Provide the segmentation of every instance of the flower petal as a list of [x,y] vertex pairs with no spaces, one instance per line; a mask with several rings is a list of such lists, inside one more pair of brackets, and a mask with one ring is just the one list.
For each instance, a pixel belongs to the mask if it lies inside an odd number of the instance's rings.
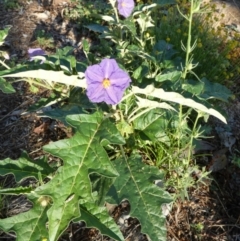
[[[119,68],[117,62],[113,59],[103,59],[99,65],[95,65],[89,66],[85,72],[85,76],[87,81],[87,95],[90,101],[96,103],[103,102],[114,105],[120,102],[122,97],[125,90],[130,84],[131,80],[129,76],[126,72]],[[105,79],[108,79],[109,85],[105,85]]]
[[87,95],[90,101],[94,103],[97,103],[105,101],[105,90],[102,85],[98,84],[100,83],[95,82],[95,84],[92,84],[88,86],[87,91]]
[[118,0],[118,10],[120,14],[126,18],[130,16],[133,10],[135,5],[133,0]]
[[40,55],[46,55],[45,51],[40,48],[30,48],[29,50],[28,48],[28,53],[30,58]]
[[119,70],[114,72],[110,77],[110,81],[112,85],[117,86],[124,90],[128,87],[129,87],[131,80],[128,74],[124,71],[120,69]]
[[121,101],[124,91],[115,86],[112,86],[106,89],[105,101],[104,99],[104,101],[108,104],[116,105],[117,104]]
[[118,65],[115,59],[103,59],[100,64],[101,70],[102,68],[104,78],[110,79],[109,78],[113,72],[114,72],[119,69]]
[[100,66],[101,65],[94,65],[87,67],[87,68],[85,72],[85,76],[87,81],[87,84],[90,84],[95,82],[102,83],[103,79],[104,79],[103,72]]

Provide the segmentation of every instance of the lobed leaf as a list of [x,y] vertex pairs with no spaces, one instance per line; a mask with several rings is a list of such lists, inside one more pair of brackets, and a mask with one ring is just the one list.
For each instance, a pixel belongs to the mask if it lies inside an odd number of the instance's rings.
[[46,226],[47,219],[47,215],[46,214],[47,208],[42,206],[38,203],[37,204],[33,206],[33,208],[26,212],[18,214],[18,215],[3,219],[0,219],[0,229],[4,230],[6,232],[14,231],[17,235],[16,241],[30,241],[42,240],[46,239],[47,241],[48,234]]
[[121,137],[113,123],[103,118],[102,113],[96,113],[92,115],[81,114],[83,115],[73,115],[66,118],[67,122],[73,126],[76,130],[76,134],[72,138],[59,141],[50,144],[44,147],[44,150],[62,159],[63,161],[63,166],[59,168],[55,176],[46,184],[37,188],[34,192],[38,195],[50,196],[53,201],[51,208],[47,212],[48,218],[49,236],[49,240],[53,241],[57,239],[65,229],[68,223],[81,215],[78,203],[78,200],[85,200],[85,202],[93,202],[91,182],[89,176],[92,173],[97,173],[103,176],[111,178],[115,178],[118,174],[108,157],[108,155],[100,144],[101,140],[107,140],[111,143],[124,143],[123,137]]
[[97,206],[94,202],[82,202],[80,201],[81,218],[80,219],[85,221],[88,228],[89,227],[93,227],[98,228],[102,235],[106,235],[114,239],[115,240],[120,240],[118,241],[124,240],[123,236],[118,227],[111,216],[110,216],[105,207],[101,207]]
[[145,165],[142,161],[140,156],[136,155],[133,155],[128,159],[121,158],[114,161],[115,164],[118,168],[119,176],[111,187],[107,197],[107,202],[112,203],[120,203],[124,199],[128,199],[131,205],[130,215],[136,218],[141,222],[142,232],[148,234],[151,240],[158,241],[166,241],[166,236],[165,217],[162,213],[161,206],[172,201],[170,194],[157,186],[153,182],[158,179],[158,180],[163,178],[163,176],[156,167]]
[[0,161],[0,175],[12,174],[15,176],[16,182],[18,182],[25,178],[34,177],[38,180],[39,173],[41,173],[43,179],[53,172],[53,170],[47,163],[44,157],[34,161],[30,159],[26,153],[22,153],[21,157],[17,160],[13,160],[9,158]]
[[33,188],[31,187],[26,187],[18,186],[20,187],[12,188],[8,188],[0,189],[0,194],[11,195],[16,195],[25,194],[25,193],[27,194],[31,192]]

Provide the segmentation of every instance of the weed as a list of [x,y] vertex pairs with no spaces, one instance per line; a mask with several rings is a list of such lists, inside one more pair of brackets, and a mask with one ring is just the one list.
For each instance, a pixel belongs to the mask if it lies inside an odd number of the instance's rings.
[[52,49],[55,48],[54,43],[54,41],[50,34],[46,33],[45,30],[37,30],[35,34],[38,45],[39,46],[43,48],[48,48]]
[[3,0],[3,5],[5,9],[16,9],[20,7],[17,0]]
[[[195,72],[200,78],[205,76],[214,81],[230,85],[231,84],[229,80],[232,80],[239,75],[239,54],[240,44],[238,40],[240,36],[240,34],[236,32],[232,38],[229,38],[229,31],[223,26],[214,27],[215,23],[220,20],[214,15],[217,11],[215,5],[209,5],[208,10],[204,13],[194,15],[194,20],[192,24],[192,38],[196,40],[196,47],[194,53],[194,63],[199,63]],[[164,39],[168,42],[174,45],[180,56],[184,57],[184,52],[182,52],[182,47],[181,43],[186,43],[188,36],[188,24],[186,19],[183,19],[176,6],[170,6],[170,7],[158,10],[161,12],[155,12],[158,17],[158,23],[155,28],[156,38],[159,39]],[[182,12],[186,14],[189,10],[189,4],[185,1],[179,1],[179,5]],[[222,14],[219,18],[224,18]]]

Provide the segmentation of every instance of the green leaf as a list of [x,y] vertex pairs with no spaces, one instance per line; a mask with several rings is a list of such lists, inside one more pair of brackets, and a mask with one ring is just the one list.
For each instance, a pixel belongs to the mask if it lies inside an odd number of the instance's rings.
[[146,28],[154,27],[154,26],[153,22],[154,23],[150,15],[148,16],[145,14],[140,14],[136,20],[138,23],[141,29],[141,31],[145,31],[148,29]]
[[143,69],[141,65],[133,72],[133,78],[137,79],[141,76],[142,70]]
[[91,24],[83,26],[86,27],[88,29],[92,31],[101,33],[108,32],[108,28],[104,26],[97,24]]
[[108,157],[107,153],[100,144],[101,140],[107,140],[111,143],[123,143],[123,139],[118,132],[114,125],[106,119],[104,119],[101,113],[96,113],[92,115],[75,115],[66,117],[67,122],[77,130],[76,134],[72,138],[59,141],[50,144],[44,147],[44,150],[62,159],[63,161],[63,166],[59,168],[55,176],[46,184],[36,189],[35,192],[38,195],[50,196],[53,201],[52,205],[47,214],[48,215],[49,239],[51,241],[55,241],[66,228],[69,222],[74,219],[80,217],[81,214],[79,209],[78,200],[83,199],[88,202],[94,202],[89,174],[95,173],[110,178],[115,178],[118,174]]
[[129,159],[125,160],[123,158],[115,160],[114,163],[117,168],[119,172],[119,176],[109,191],[108,196],[106,201],[110,203],[120,203],[124,199],[129,200],[131,207],[130,216],[135,217],[141,222],[142,232],[148,234],[151,240],[158,241],[166,241],[166,235],[165,218],[161,210],[161,205],[168,203],[172,201],[170,194],[165,191],[152,183],[158,179],[163,179],[163,176],[156,167],[146,165],[142,162],[141,158],[137,155],[132,155]]
[[48,118],[60,120],[64,125],[68,125],[68,123],[66,121],[66,116],[76,114],[83,113],[83,111],[77,106],[70,106],[69,108],[65,108],[48,110],[43,110],[43,113],[38,114],[39,116],[44,117],[48,117]]
[[198,95],[202,93],[204,88],[204,83],[200,81],[191,80],[187,80],[182,84],[182,88],[187,91],[193,94],[194,95]]
[[98,228],[102,235],[107,235],[107,236],[119,241],[124,240],[124,239],[121,232],[120,232],[119,228],[116,224],[113,219],[108,213],[105,207],[99,207],[93,202],[81,202],[80,200],[80,207],[81,215],[80,220],[84,220],[84,222],[86,222],[87,227],[93,227]]
[[21,187],[11,188],[0,189],[0,194],[11,195],[15,195],[26,194],[30,193],[33,189],[32,187],[25,187],[19,186]]
[[22,179],[30,177],[35,177],[37,180],[40,172],[41,174],[43,179],[53,172],[53,170],[47,163],[45,157],[34,161],[29,158],[26,153],[22,153],[21,157],[17,160],[13,160],[9,158],[0,161],[0,175],[12,174],[14,175],[17,182],[21,181]]
[[152,2],[157,4],[161,6],[161,5],[164,6],[162,5],[176,4],[176,1],[174,0],[153,0]]
[[173,58],[173,57],[177,52],[177,51],[173,49],[173,45],[163,40],[159,40],[154,46],[154,53],[159,57],[156,59],[163,61],[163,63],[160,63],[160,65],[166,68],[167,67],[174,67]]
[[127,18],[122,21],[121,21],[126,28],[128,28],[131,33],[132,36],[136,36],[137,30],[136,32],[136,27],[135,23],[133,19],[133,17],[128,17],[130,18]]
[[0,90],[4,93],[9,94],[14,93],[16,92],[12,85],[5,80],[4,78],[0,77]]
[[182,72],[180,71],[172,71],[164,74],[160,74],[156,76],[156,81],[158,82],[162,82],[166,80],[174,81],[178,81],[180,79]]
[[4,41],[4,40],[7,36],[10,29],[10,27],[9,27],[7,28],[6,28],[2,30],[0,30],[0,46],[3,45]]
[[167,130],[169,130],[170,120],[171,119],[170,114],[167,114],[160,111],[160,110],[155,109],[146,113],[142,116],[141,116],[134,121],[134,128],[138,130],[140,130],[152,141],[159,141],[165,143],[166,145],[170,145],[170,140],[167,134],[166,133]]
[[227,102],[228,100],[232,95],[231,91],[229,89],[222,85],[221,84],[208,81],[206,78],[201,79],[201,82],[202,80],[204,84],[204,88],[201,95],[199,97],[203,98],[204,99],[218,99]]
[[83,39],[82,43],[83,47],[83,51],[87,53],[89,53],[90,47],[90,46],[89,42],[85,39]]
[[42,207],[38,202],[37,204],[33,206],[33,208],[26,212],[8,218],[2,219],[0,219],[0,229],[4,230],[6,232],[14,231],[17,235],[17,237],[16,241],[34,241],[47,239],[48,235],[48,232],[46,226],[47,218],[46,213],[47,209],[46,207]]
[[[77,131],[82,132],[80,133],[85,133],[87,129],[92,128],[96,128],[97,126],[96,120],[97,120],[101,123],[98,127],[98,134],[97,132],[98,139],[101,143],[103,140],[107,140],[109,143],[116,144],[125,144],[125,140],[124,139],[119,133],[117,129],[113,123],[108,119],[99,120],[102,118],[101,114],[95,113],[94,116],[96,116],[96,119],[93,119],[92,115],[72,115],[67,117],[66,120],[69,124],[77,129]],[[79,122],[80,123],[82,124],[80,126]]]
[[214,109],[206,107],[206,106],[193,100],[194,99],[186,98],[180,94],[175,92],[165,92],[164,89],[158,88],[160,89],[155,88],[151,85],[149,85],[144,89],[142,89],[138,87],[134,86],[132,88],[133,93],[136,94],[145,94],[146,96],[150,96],[164,100],[177,103],[181,105],[184,105],[192,108],[198,111],[212,115],[216,117],[225,123],[227,123],[225,117],[219,112]]
[[107,193],[108,192],[110,187],[113,183],[114,182],[114,178],[108,178],[104,176],[100,175],[96,173],[91,173],[90,176],[90,178],[92,186],[92,191],[97,193],[99,195],[97,195],[95,203],[96,203],[99,205],[103,205],[105,202],[105,197]]
[[60,97],[58,93],[58,95],[53,93],[52,93],[50,97],[46,98],[42,98],[28,108],[28,111],[36,111],[43,107],[47,106],[48,105],[52,105],[50,104],[56,103],[57,99]]

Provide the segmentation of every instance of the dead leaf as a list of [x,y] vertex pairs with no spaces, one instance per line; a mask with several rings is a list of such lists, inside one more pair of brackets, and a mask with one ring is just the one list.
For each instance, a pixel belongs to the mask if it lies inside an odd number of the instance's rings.
[[49,123],[47,122],[43,122],[42,124],[34,129],[33,132],[39,135],[39,134],[43,133],[48,129],[49,125]]

